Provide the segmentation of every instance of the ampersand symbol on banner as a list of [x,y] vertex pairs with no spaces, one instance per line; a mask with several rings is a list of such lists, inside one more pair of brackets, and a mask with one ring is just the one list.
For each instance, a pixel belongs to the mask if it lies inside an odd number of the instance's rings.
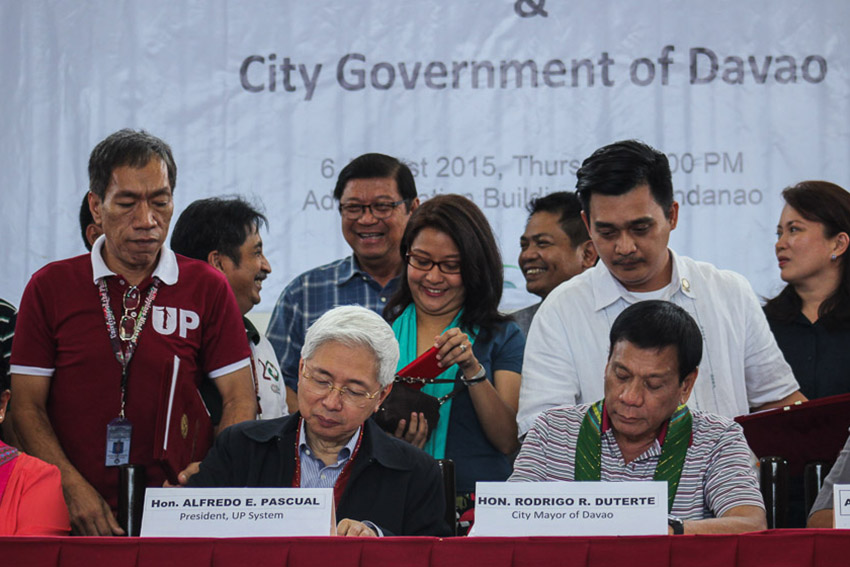
[[536,1],[532,0],[517,0],[514,5],[514,9],[517,15],[523,18],[526,18],[539,15],[545,17],[549,16],[544,8],[545,6],[545,0],[540,0]]

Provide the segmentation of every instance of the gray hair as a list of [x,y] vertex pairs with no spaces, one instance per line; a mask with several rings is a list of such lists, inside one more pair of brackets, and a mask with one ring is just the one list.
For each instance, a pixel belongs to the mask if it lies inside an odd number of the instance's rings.
[[399,346],[391,327],[380,315],[368,309],[358,306],[341,306],[328,311],[309,327],[306,333],[304,345],[301,350],[301,357],[308,360],[312,358],[316,350],[326,342],[338,342],[350,347],[366,347],[372,352],[376,360],[377,377],[379,384],[383,387],[393,382],[399,358]]

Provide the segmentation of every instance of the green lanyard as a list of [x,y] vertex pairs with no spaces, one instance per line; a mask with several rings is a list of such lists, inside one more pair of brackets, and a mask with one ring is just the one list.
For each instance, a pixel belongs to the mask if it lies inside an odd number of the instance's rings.
[[[667,431],[662,447],[662,451],[655,469],[653,480],[668,482],[668,514],[672,509],[688,449],[691,443],[693,417],[685,404],[678,407],[668,422]],[[604,399],[590,406],[580,426],[575,455],[575,481],[601,481],[601,442],[602,424],[604,417]]]

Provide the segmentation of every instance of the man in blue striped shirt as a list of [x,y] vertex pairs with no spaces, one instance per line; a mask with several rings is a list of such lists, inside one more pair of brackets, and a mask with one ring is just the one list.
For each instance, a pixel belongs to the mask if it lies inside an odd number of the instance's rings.
[[306,329],[328,310],[340,305],[361,305],[380,314],[389,298],[396,290],[403,263],[399,250],[400,241],[410,215],[419,203],[413,176],[409,168],[397,159],[383,154],[371,153],[357,157],[341,171],[334,190],[334,199],[339,202],[343,236],[352,249],[352,255],[305,272],[290,282],[277,301],[267,331],[267,336],[278,356],[283,377],[288,390],[287,397],[290,412],[295,411],[297,403],[293,392],[297,391],[298,363]]

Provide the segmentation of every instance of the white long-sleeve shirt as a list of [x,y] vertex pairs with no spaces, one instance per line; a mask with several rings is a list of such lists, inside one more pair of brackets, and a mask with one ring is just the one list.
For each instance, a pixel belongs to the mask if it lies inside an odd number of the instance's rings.
[[[692,408],[733,418],[748,412],[750,408],[781,399],[795,392],[799,387],[772,334],[757,298],[749,283],[740,274],[677,255],[670,250],[673,266],[671,284],[657,293],[655,298],[670,301],[685,309],[696,321],[703,335],[703,355],[694,389],[688,404]],[[603,398],[604,372],[609,350],[609,331],[616,317],[629,305],[648,298],[628,291],[618,282],[601,261],[597,266],[561,284],[547,296],[534,318],[527,338],[517,419],[520,437],[527,432],[538,415],[552,407],[594,402]]]

